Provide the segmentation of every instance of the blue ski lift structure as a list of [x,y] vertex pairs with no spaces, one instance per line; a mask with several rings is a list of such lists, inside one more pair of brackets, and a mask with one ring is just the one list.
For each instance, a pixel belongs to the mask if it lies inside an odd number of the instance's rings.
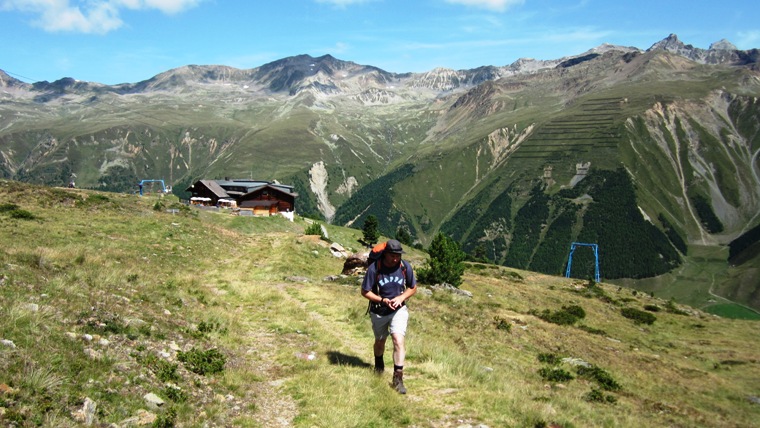
[[164,180],[149,179],[145,179],[140,181],[138,185],[139,187],[139,195],[143,197],[143,188],[146,183],[159,183],[161,186],[162,193],[167,193],[166,188],[164,181]]
[[576,248],[580,246],[587,247],[591,247],[594,253],[595,261],[595,269],[594,278],[595,282],[600,282],[600,271],[599,267],[598,244],[588,243],[573,242],[570,249],[565,276],[570,279],[573,254]]

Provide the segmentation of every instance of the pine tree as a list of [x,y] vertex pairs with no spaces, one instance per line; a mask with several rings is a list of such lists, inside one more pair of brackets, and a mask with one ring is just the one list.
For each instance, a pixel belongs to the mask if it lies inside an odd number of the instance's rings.
[[399,242],[405,245],[411,246],[413,244],[413,240],[411,235],[406,227],[400,226],[397,229],[395,237]]
[[457,287],[462,283],[462,277],[465,268],[463,262],[467,256],[460,248],[459,243],[444,234],[439,232],[434,238],[431,244],[429,251],[430,257],[427,262],[427,266],[419,269],[418,277],[421,282],[429,284],[444,283]]
[[365,243],[371,246],[377,242],[379,238],[378,226],[379,224],[377,218],[373,215],[369,215],[365,220],[363,227],[363,236]]

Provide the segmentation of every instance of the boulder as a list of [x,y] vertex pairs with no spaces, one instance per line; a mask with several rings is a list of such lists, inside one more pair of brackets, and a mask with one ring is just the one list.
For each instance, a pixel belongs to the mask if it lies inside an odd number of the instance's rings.
[[348,256],[345,261],[342,272],[343,275],[363,275],[366,270],[367,266],[368,252],[362,253],[354,253]]

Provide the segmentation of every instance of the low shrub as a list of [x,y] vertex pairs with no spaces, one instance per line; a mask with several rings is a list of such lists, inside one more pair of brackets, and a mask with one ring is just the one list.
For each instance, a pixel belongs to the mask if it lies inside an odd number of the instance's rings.
[[137,361],[144,365],[152,371],[161,382],[175,382],[180,380],[180,376],[177,372],[178,365],[165,360],[164,360],[153,354],[142,357],[138,357]]
[[538,374],[545,380],[551,382],[565,382],[574,379],[573,375],[567,371],[561,368],[542,367],[538,370]]
[[560,325],[573,325],[579,320],[585,317],[585,311],[582,307],[575,305],[564,306],[559,310],[553,312],[549,310],[546,310],[536,315],[540,318],[548,322]]
[[315,222],[310,225],[305,229],[304,233],[307,235],[313,235],[320,236],[321,239],[325,239],[325,237],[323,233],[321,224]]
[[656,305],[648,304],[649,305],[645,305],[644,308],[647,311],[654,312],[658,312],[662,309],[660,307]]
[[494,322],[497,329],[502,330],[506,330],[507,332],[511,332],[511,329],[512,325],[509,321],[497,316],[494,317]]
[[554,366],[561,364],[562,357],[556,354],[552,353],[538,353],[538,361],[547,364]]
[[579,376],[596,382],[604,389],[610,391],[617,391],[622,389],[621,385],[613,379],[611,375],[603,369],[596,366],[586,367],[582,366],[578,366],[576,370]]
[[20,208],[18,205],[11,203],[2,203],[4,204],[0,204],[0,213],[9,212],[17,210]]
[[227,328],[222,326],[219,322],[213,321],[202,321],[198,323],[197,328],[193,329],[189,328],[184,331],[191,336],[197,339],[205,338],[209,334],[215,332],[222,335],[226,335],[228,331]]
[[15,219],[26,220],[33,220],[37,218],[34,214],[26,210],[20,209],[16,209],[8,212],[11,218]]
[[591,391],[583,396],[583,400],[590,402],[596,402],[601,403],[614,404],[617,402],[617,398],[609,394],[605,394],[601,391],[597,389],[592,389]]
[[176,410],[172,406],[163,413],[158,415],[154,421],[152,425],[153,428],[173,428],[175,425],[177,414]]
[[162,392],[164,396],[165,396],[170,400],[177,403],[181,403],[186,401],[188,397],[187,393],[180,388],[172,385],[169,385],[164,388]]
[[620,313],[625,317],[632,320],[637,324],[645,324],[649,325],[653,324],[656,320],[656,318],[653,314],[633,308],[623,308]]
[[183,363],[188,370],[194,373],[202,375],[219,373],[223,371],[226,361],[226,357],[216,349],[211,349],[204,351],[194,348],[189,351],[185,352],[180,351],[178,354],[178,360]]
[[564,305],[562,308],[563,310],[579,319],[583,319],[586,315],[585,310],[581,307],[577,305],[572,305],[565,307]]

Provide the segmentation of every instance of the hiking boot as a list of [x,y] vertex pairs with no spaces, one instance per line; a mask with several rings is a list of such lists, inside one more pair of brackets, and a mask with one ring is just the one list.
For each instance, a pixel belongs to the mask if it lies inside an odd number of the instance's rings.
[[384,362],[383,357],[382,355],[375,355],[374,360],[374,373],[378,375],[382,375],[384,372],[385,366]]
[[395,371],[393,377],[392,387],[399,393],[402,394],[406,394],[407,391],[403,383],[403,372],[401,371]]

